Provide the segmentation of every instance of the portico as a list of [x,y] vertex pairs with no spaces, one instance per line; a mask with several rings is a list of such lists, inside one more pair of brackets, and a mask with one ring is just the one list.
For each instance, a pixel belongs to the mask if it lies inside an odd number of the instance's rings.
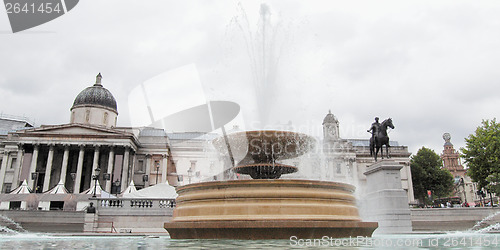
[[28,180],[28,186],[37,192],[44,192],[54,187],[61,181],[70,192],[79,193],[91,187],[91,177],[98,166],[101,170],[98,181],[103,184],[105,191],[111,192],[111,182],[130,183],[128,174],[133,167],[132,159],[137,151],[138,143],[133,134],[119,131],[110,131],[104,128],[97,128],[79,124],[71,124],[69,125],[52,126],[16,132],[19,145],[16,154],[21,155],[19,164],[14,169],[12,188],[18,187],[23,179]]

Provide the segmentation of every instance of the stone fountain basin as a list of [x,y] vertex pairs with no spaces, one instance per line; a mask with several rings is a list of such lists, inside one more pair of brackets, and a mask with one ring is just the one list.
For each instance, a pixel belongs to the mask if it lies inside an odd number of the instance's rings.
[[315,237],[320,238],[326,235],[331,237],[370,236],[377,226],[375,222],[361,222],[353,193],[355,188],[351,185],[342,183],[304,180],[276,179],[255,179],[251,180],[222,181],[191,184],[177,188],[178,195],[172,221],[165,223],[165,227],[169,232],[172,238],[209,238],[254,239],[287,239],[291,236]]

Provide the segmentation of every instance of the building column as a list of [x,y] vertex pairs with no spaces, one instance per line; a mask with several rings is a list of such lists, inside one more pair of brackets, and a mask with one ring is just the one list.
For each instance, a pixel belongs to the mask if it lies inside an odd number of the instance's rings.
[[14,171],[14,173],[12,187],[11,189],[14,189],[18,187],[19,185],[19,179],[20,169],[22,165],[23,153],[24,153],[23,144],[19,142],[18,146],[17,159]]
[[77,169],[74,186],[73,193],[80,193],[81,180],[82,174],[83,165],[85,148],[84,149],[84,145],[79,145],[80,148],[79,153],[77,165]]
[[152,155],[148,155],[150,154],[146,155],[146,165],[145,174],[148,175],[148,181],[146,182],[144,182],[144,187],[149,187],[150,180],[151,176],[150,177],[151,169],[151,163]]
[[0,192],[4,191],[3,190],[3,187],[5,179],[5,174],[9,157],[9,153],[6,149],[4,152],[4,153],[1,166],[0,169]]
[[50,144],[49,147],[49,151],[48,156],[45,173],[43,187],[42,191],[44,192],[48,191],[50,187],[51,171],[53,162],[54,150],[54,144]]
[[40,145],[39,144],[35,144],[34,146],[34,150],[33,150],[31,162],[30,166],[30,170],[28,178],[28,186],[31,188],[33,188],[33,192],[36,192],[34,185],[33,187],[34,181],[31,177],[31,174],[35,172],[37,167],[37,162],[39,150]]
[[110,177],[110,178],[111,179],[106,181],[105,190],[106,192],[111,193],[111,188],[112,182],[113,180],[112,175],[114,168],[114,160],[115,156],[114,151],[114,146],[111,146],[109,156],[108,158],[107,173]]
[[126,189],[129,184],[128,181],[129,160],[130,147],[126,146],[125,149],[123,161],[122,171],[121,184],[121,188],[120,192]]
[[166,183],[167,179],[167,167],[168,159],[166,154],[163,154],[162,157],[162,168],[161,183]]
[[65,144],[67,145],[64,145],[64,151],[62,165],[61,171],[60,178],[59,182],[62,182],[64,186],[66,179],[67,169],[69,157],[69,145]]
[[132,180],[133,180],[134,175],[135,171],[136,163],[137,159],[136,161],[136,156],[137,156],[136,152],[133,152],[132,163],[128,173],[129,175],[129,179]]

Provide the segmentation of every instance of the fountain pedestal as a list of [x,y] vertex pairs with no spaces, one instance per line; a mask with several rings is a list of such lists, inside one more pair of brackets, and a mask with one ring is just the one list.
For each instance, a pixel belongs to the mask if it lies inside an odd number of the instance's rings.
[[379,226],[375,233],[380,234],[396,234],[409,233],[412,231],[411,216],[406,192],[402,188],[400,170],[404,167],[392,160],[382,160],[370,166],[365,172],[367,180],[367,190],[371,190],[363,197],[362,212],[364,219],[378,222]]
[[354,187],[348,184],[332,182],[301,180],[273,179],[257,179],[251,180],[222,181],[199,183],[182,186],[177,189],[178,196],[172,220],[164,224],[172,239],[288,239],[292,236],[302,239],[321,238],[325,236],[336,238],[345,237],[370,236],[377,226],[377,222],[364,222],[360,219],[353,194]]

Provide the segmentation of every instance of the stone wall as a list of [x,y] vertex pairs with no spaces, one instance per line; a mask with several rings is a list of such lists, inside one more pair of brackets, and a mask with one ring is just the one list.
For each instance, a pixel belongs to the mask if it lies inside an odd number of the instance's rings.
[[41,211],[19,210],[0,210],[0,225],[3,225],[12,228],[7,221],[2,219],[6,217],[20,224],[25,231],[36,232],[61,233],[83,232],[85,212],[53,211]]
[[498,213],[497,215],[486,221],[478,228],[483,228],[491,224],[500,223],[500,208],[482,207],[467,208],[435,208],[411,209],[411,218],[413,231],[428,232],[453,231],[463,231],[471,229],[478,222],[490,215]]

